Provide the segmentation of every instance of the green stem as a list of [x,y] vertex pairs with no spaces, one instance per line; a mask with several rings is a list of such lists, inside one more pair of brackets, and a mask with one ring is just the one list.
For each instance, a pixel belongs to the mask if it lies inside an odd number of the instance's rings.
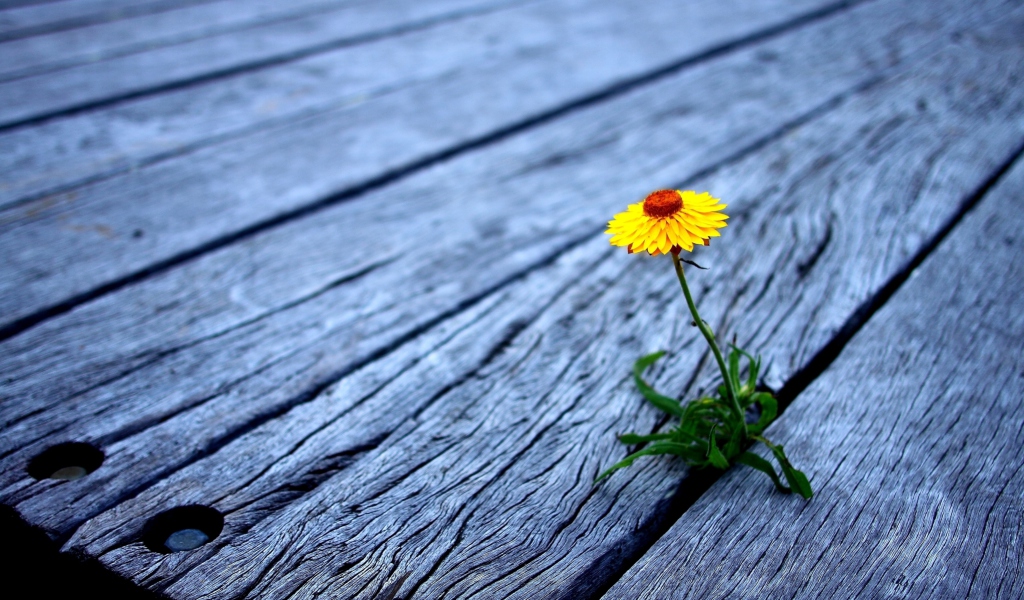
[[681,261],[677,253],[670,252],[675,270],[683,291],[687,305],[697,326],[707,341],[714,355],[720,369],[727,391],[728,399],[736,416],[742,424],[744,437],[748,436],[745,415],[739,404],[736,392],[733,388],[726,365],[713,333],[707,325],[700,317],[694,302],[685,277]]

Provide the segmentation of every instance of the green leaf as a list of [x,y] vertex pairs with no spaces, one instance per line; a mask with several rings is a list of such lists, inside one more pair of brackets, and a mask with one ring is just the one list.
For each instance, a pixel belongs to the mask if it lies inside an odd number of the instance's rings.
[[760,369],[761,363],[761,359],[760,355],[755,359],[748,354],[744,353],[750,360],[747,386],[752,391],[756,389],[757,379]]
[[788,494],[792,492],[791,488],[785,486],[772,466],[768,461],[756,454],[749,452],[745,452],[736,458],[736,462],[743,464],[763,472],[771,478],[776,487],[780,492]]
[[704,441],[690,432],[685,428],[680,426],[673,429],[670,433],[674,442],[680,443],[683,441],[693,443],[702,444]]
[[695,402],[691,402],[686,405],[683,421],[714,420],[727,420],[733,416],[732,412],[728,407],[723,404],[715,402],[711,403]]
[[740,354],[737,348],[733,347],[733,350],[729,352],[728,362],[729,360],[728,371],[733,389],[738,393],[740,389],[739,378],[739,364]]
[[781,445],[769,445],[769,447],[779,462],[786,478],[792,489],[801,495],[804,499],[809,499],[814,495],[808,479],[804,473],[794,468],[788,460]]
[[730,460],[738,454],[739,454],[744,438],[742,427],[737,424],[733,424],[733,431],[727,444],[726,444],[724,453],[727,459]]
[[671,442],[659,441],[648,447],[631,454],[602,473],[594,480],[594,486],[616,470],[630,466],[637,459],[644,456],[670,454],[682,456],[689,454],[687,445]]
[[734,345],[732,345],[733,350],[738,352],[748,359],[749,363],[749,370],[747,382],[747,388],[752,392],[756,387],[757,377],[759,373],[761,364],[761,359],[760,355],[756,358],[744,350]]
[[673,438],[672,433],[661,433],[646,435],[642,435],[631,433],[617,435],[621,443],[628,445],[632,445],[654,441],[663,440],[668,440]]
[[729,462],[719,449],[717,445],[715,434],[715,428],[712,428],[708,441],[707,452],[707,456],[712,465],[723,470],[729,468]]
[[809,499],[813,497],[813,491],[808,479],[804,473],[792,467],[786,478],[791,482],[792,487],[805,499]]
[[759,392],[752,395],[752,400],[761,406],[761,412],[759,420],[749,428],[756,433],[760,433],[776,418],[778,410],[778,405],[777,401],[771,394],[764,392]]
[[660,394],[653,389],[642,377],[643,372],[651,365],[664,355],[664,351],[659,351],[640,358],[635,362],[633,370],[635,383],[642,395],[652,404],[658,409],[677,417],[682,417],[684,413],[683,408],[677,400]]

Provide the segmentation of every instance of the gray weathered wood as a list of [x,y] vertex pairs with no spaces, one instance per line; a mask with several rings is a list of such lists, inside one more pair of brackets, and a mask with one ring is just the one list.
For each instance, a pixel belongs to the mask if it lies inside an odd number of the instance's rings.
[[[651,3],[648,10],[654,16],[614,32],[607,21],[623,21],[606,3],[552,2],[507,9],[497,18],[470,18],[375,44],[343,48],[293,62],[50,122],[40,126],[0,133],[0,207],[59,192],[91,179],[102,178],[254,130],[260,123],[296,117],[341,106],[366,103],[383,94],[401,93],[403,88],[422,87],[427,81],[464,90],[502,88],[501,72],[515,70],[516,59],[525,65],[551,63],[543,73],[533,73],[534,89],[523,97],[528,103],[547,90],[548,95],[564,86],[558,78],[544,74],[558,67],[568,80],[566,87],[586,89],[602,81],[596,73],[606,72],[604,85],[738,39],[758,33],[758,28],[777,24],[821,5],[815,2],[790,5],[735,3],[696,13],[683,20],[687,42],[669,35],[668,16],[679,11],[678,5]],[[603,52],[617,60],[599,65],[579,65],[575,57]],[[658,43],[638,43],[645,28]],[[487,112],[489,104],[478,100],[475,112]],[[724,15],[743,13],[723,27]],[[369,116],[359,115],[349,126],[356,127]],[[587,75],[595,80],[587,86]]]
[[178,85],[296,58],[381,35],[424,26],[458,16],[486,11],[516,0],[445,0],[441,2],[414,2],[410,0],[392,0],[388,2],[363,2],[344,4],[337,10],[287,21],[267,24],[101,61],[0,83],[0,127],[12,127],[22,123],[55,116]]
[[[675,489],[681,470],[655,460],[594,490],[589,481],[621,451],[610,435],[637,422],[651,428],[658,417],[639,400],[628,379],[628,363],[651,344],[679,349],[664,387],[679,390],[704,352],[685,321],[666,262],[620,255],[600,261],[600,235],[551,265],[506,288],[492,314],[526,320],[520,333],[488,327],[493,317],[470,315],[475,322],[443,342],[412,368],[392,376],[397,351],[273,422],[260,427],[83,525],[69,543],[117,571],[174,597],[374,597],[394,585],[400,597],[587,597],[646,536]],[[699,182],[735,199],[729,237],[705,257],[719,277],[700,301],[709,320],[769,342],[775,366],[815,352],[935,234],[1024,138],[1020,92],[1015,84],[1018,14],[1007,29],[974,32],[974,38],[858,95],[754,155]],[[228,514],[225,538],[188,555],[155,555],[133,541],[146,518],[165,507],[188,502],[208,503]],[[998,159],[971,164],[1007,128]],[[153,448],[154,431],[119,446],[121,452]],[[168,423],[164,436],[185,435],[184,424]],[[562,173],[578,186],[578,163]],[[188,422],[212,423],[213,410]],[[973,134],[949,139],[954,126]],[[757,491],[771,491],[767,481],[756,479]],[[536,292],[533,303],[524,301],[523,292]],[[974,81],[981,87],[947,84]]]
[[201,4],[212,0],[60,0],[51,2],[26,2],[24,6],[12,6],[0,13],[0,41],[14,40],[56,31],[63,31],[99,23],[114,21],[128,17],[157,13],[189,5]]
[[[589,479],[619,451],[610,434],[640,418],[650,427],[656,419],[624,381],[629,361],[652,343],[686,347],[674,359],[678,374],[659,383],[679,390],[701,352],[689,329],[682,327],[673,283],[660,262],[621,256],[599,262],[603,239],[588,224],[620,206],[636,180],[685,176],[685,157],[670,163],[668,147],[706,147],[713,156],[713,140],[685,137],[697,118],[680,108],[681,89],[713,89],[724,82],[709,68],[571,117],[544,137],[531,133],[408,182],[408,193],[394,187],[347,205],[389,226],[374,233],[381,239],[414,213],[421,225],[435,220],[416,205],[436,199],[503,198],[509,207],[461,201],[435,214],[442,238],[406,257],[401,279],[369,281],[387,270],[381,267],[356,282],[365,286],[358,298],[370,312],[391,302],[404,303],[410,322],[430,307],[415,274],[430,272],[448,296],[471,275],[500,278],[534,239],[557,247],[575,239],[585,241],[554,264],[509,282],[478,302],[505,301],[493,314],[512,312],[528,321],[520,334],[495,331],[485,319],[474,328],[437,337],[433,328],[412,340],[439,350],[404,355],[405,344],[323,394],[216,450],[220,450],[84,526],[71,541],[136,579],[184,596],[198,594],[195,582],[226,578],[221,594],[282,595],[300,585],[332,595],[372,594],[412,570],[401,590],[435,598],[452,586],[461,593],[491,596],[546,592],[568,596],[585,592],[650,533],[662,494],[676,486],[656,462],[619,479],[619,487],[590,490]],[[778,371],[821,347],[864,299],[871,296],[957,209],[958,202],[1003,160],[1021,137],[1020,100],[1012,80],[1019,57],[1011,37],[981,34],[900,76],[878,83],[749,158],[699,182],[734,200],[731,235],[757,241],[719,247],[709,256],[717,272],[737,273],[702,300],[710,319],[751,334],[755,348],[770,338]],[[109,447],[109,464],[77,486],[37,485],[18,508],[42,521],[50,511],[95,503],[96,482],[136,476],[146,459],[182,447],[202,447],[197,422],[214,431],[267,398],[254,389],[236,389]],[[188,501],[190,495],[229,512],[229,529],[219,543],[193,555],[151,556],[129,542],[152,507]],[[725,87],[739,98],[763,97],[753,67],[774,55],[774,69],[795,69],[787,102],[795,103],[828,80],[790,63],[835,36],[850,35],[844,54],[878,22],[851,17],[742,54],[719,66],[751,88]],[[345,313],[326,289],[306,310],[315,336],[328,335],[321,352],[346,352],[343,325],[323,321]],[[87,394],[72,400],[81,433],[122,412],[149,410],[155,399],[129,395],[94,420],[82,413],[105,399]],[[439,326],[463,327],[477,315],[459,310]],[[786,313],[762,302],[777,293],[795,305]],[[161,386],[154,370],[137,374],[136,386]],[[902,202],[891,209],[876,189],[897,190]],[[240,464],[254,476],[238,493],[220,486],[237,487]],[[193,359],[224,368],[227,361],[197,351]],[[295,362],[318,358],[310,349],[293,345]],[[969,75],[979,78],[972,90],[946,85]],[[870,249],[897,242],[894,251],[882,261]],[[823,239],[863,252],[844,257]],[[972,135],[948,140],[950,127],[965,127]],[[661,332],[661,339],[635,339],[638,331]],[[219,342],[242,352],[246,346],[221,337]],[[910,219],[918,225],[910,234],[898,228]],[[194,383],[197,373],[169,373]],[[674,306],[676,310],[651,311],[651,304]],[[623,135],[607,142],[617,122]],[[372,431],[377,418],[384,420],[383,433]],[[268,394],[282,384],[262,381]],[[272,567],[269,579],[259,579],[262,567]],[[754,123],[766,121],[764,114],[747,115]],[[273,316],[250,331],[273,326]],[[428,373],[400,364],[412,360]],[[389,247],[387,238],[365,247]],[[300,235],[316,232],[307,222]]]
[[52,0],[0,0],[0,9],[5,10],[23,7],[29,5],[47,2]]
[[1020,598],[1024,593],[1024,563],[1019,542],[1024,518],[1024,428],[1024,356],[1021,352],[1024,329],[1020,298],[1024,295],[1024,266],[1019,259],[1024,241],[1024,160],[1017,165],[952,232],[881,310],[861,329],[834,363],[794,403],[768,434],[785,447],[789,456],[809,474],[817,495],[809,503],[771,493],[756,474],[737,468],[718,481],[604,598],[624,600],[694,598]]
[[[347,23],[348,32],[358,36],[385,36],[384,43],[355,44],[289,62],[133,100],[28,127],[0,132],[0,209],[34,200],[42,200],[29,209],[37,213],[55,203],[68,202],[69,196],[55,195],[80,185],[193,151],[200,147],[254,132],[256,128],[289,119],[309,118],[312,113],[366,102],[374,97],[422,82],[429,74],[435,76],[463,67],[467,57],[479,56],[490,46],[474,39],[455,47],[435,34],[431,44],[424,44],[432,33],[408,34],[389,41],[384,32],[410,24],[407,18],[416,17],[396,10],[381,19]],[[465,55],[443,52],[446,46],[458,51],[473,52]],[[461,29],[453,33],[455,38],[471,36]],[[435,11],[447,5],[432,3]],[[19,217],[7,213],[3,221]],[[418,55],[422,62],[409,64]]]
[[113,58],[229,32],[342,8],[345,4],[338,0],[294,0],[284,3],[267,0],[218,0],[196,5],[186,5],[170,10],[12,41],[0,44],[0,54],[5,58],[0,67],[0,82]]
[[[887,2],[687,73],[634,93],[593,115],[590,111],[453,163],[234,245],[188,265],[89,304],[4,343],[5,395],[19,400],[0,405],[5,431],[0,452],[12,453],[12,465],[59,437],[76,436],[110,443],[178,415],[183,423],[196,403],[217,410],[249,384],[268,391],[242,393],[260,399],[239,412],[228,410],[228,429],[208,428],[201,444],[182,446],[117,473],[118,482],[89,481],[108,500],[69,504],[58,514],[43,509],[49,529],[64,531],[119,494],[195,458],[199,446],[216,445],[261,416],[283,410],[311,389],[344,375],[549,259],[553,252],[579,242],[627,198],[665,181],[708,169],[880,76],[894,49],[880,47],[879,39],[904,40],[898,52],[931,51],[902,2]],[[839,34],[852,40],[829,53],[811,52]],[[26,483],[20,470],[3,473],[5,484]],[[694,89],[717,90],[694,98],[684,92]],[[563,202],[551,203],[549,190],[558,190]],[[478,195],[505,199],[500,203],[478,201]],[[680,143],[703,151],[679,153]],[[939,46],[946,41],[923,34]]]
[[[610,88],[622,81],[756,34],[764,28],[779,25],[822,3],[818,0],[801,4],[756,2],[716,3],[715,10],[678,25],[669,17],[680,10],[676,1],[649,2],[642,18],[625,18],[634,11],[620,2],[588,3],[575,0],[493,15],[335,55],[326,61],[307,63],[281,77],[245,79],[195,100],[196,90],[171,98],[163,109],[176,113],[197,108],[201,116],[183,118],[193,140],[204,125],[223,115],[230,124],[214,132],[233,139],[70,192],[24,204],[0,214],[0,251],[8,258],[0,267],[0,313],[4,325],[57,305],[251,226],[331,197],[532,118]],[[312,85],[327,90],[328,84],[339,87],[285,112],[285,118],[251,133],[253,118],[226,117],[242,108],[260,113],[259,103],[241,106],[231,97],[246,96],[253,87],[276,90],[257,99],[290,104],[287,97]],[[146,135],[150,151],[160,151],[149,126],[132,128],[126,146]],[[28,162],[40,149],[39,140],[28,137],[17,141],[29,148]],[[907,37],[909,48],[930,38],[920,30]],[[326,82],[308,74],[323,67],[335,73]],[[101,137],[108,124],[87,124],[85,131]],[[884,65],[890,58],[881,52],[874,58]],[[73,145],[54,155],[60,157],[73,153]],[[358,97],[363,94],[378,97],[369,103]],[[130,110],[115,117],[131,121]],[[487,50],[502,38],[509,43]]]

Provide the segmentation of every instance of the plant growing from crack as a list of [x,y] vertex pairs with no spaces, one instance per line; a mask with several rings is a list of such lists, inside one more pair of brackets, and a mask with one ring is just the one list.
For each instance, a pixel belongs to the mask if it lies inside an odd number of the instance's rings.
[[[650,255],[669,254],[693,321],[708,343],[720,370],[723,381],[717,388],[717,395],[701,397],[683,404],[673,398],[660,394],[643,379],[643,372],[665,353],[659,351],[636,360],[633,370],[635,383],[643,396],[657,408],[678,419],[678,424],[667,431],[645,435],[630,433],[618,435],[618,439],[626,445],[649,444],[604,471],[595,481],[595,485],[617,470],[629,466],[640,457],[665,454],[679,456],[693,467],[726,469],[735,463],[747,465],[768,475],[778,490],[787,493],[795,492],[805,498],[812,497],[812,489],[806,475],[793,467],[786,456],[783,447],[772,443],[762,433],[777,415],[778,403],[771,393],[755,389],[761,361],[733,344],[727,358],[722,352],[710,327],[701,319],[686,280],[683,263],[700,266],[679,256],[682,251],[692,251],[695,244],[709,246],[710,238],[718,236],[728,217],[720,211],[727,207],[709,194],[675,190],[657,190],[613,218],[606,233],[612,234],[611,245],[626,246],[628,253],[647,251]],[[786,486],[769,460],[746,450],[757,441],[765,444],[780,465]],[[745,415],[756,405],[761,412],[756,422],[748,423]],[[747,359],[747,378],[741,379],[741,361]]]

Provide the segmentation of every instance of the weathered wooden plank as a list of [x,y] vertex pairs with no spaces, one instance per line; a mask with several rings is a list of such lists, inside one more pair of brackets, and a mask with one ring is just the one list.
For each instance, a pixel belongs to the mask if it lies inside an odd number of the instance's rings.
[[52,1],[50,0],[2,0],[0,3],[0,9],[4,10],[42,3]]
[[14,40],[56,31],[63,31],[99,23],[107,22],[129,17],[156,13],[190,5],[201,4],[212,0],[60,0],[52,2],[23,2],[24,6],[12,5],[0,14],[0,41]]
[[[130,102],[29,128],[0,133],[0,207],[60,192],[88,180],[139,167],[252,129],[263,122],[310,115],[310,111],[372,101],[374,97],[443,76],[448,86],[500,88],[502,83],[493,73],[514,69],[504,62],[515,59],[526,64],[558,63],[572,83],[581,87],[585,83],[574,55],[587,55],[606,44],[620,60],[608,66],[604,85],[652,68],[758,33],[758,29],[798,16],[821,4],[744,6],[743,2],[722,6],[722,13],[701,11],[687,19],[691,41],[684,43],[667,34],[666,17],[680,9],[653,2],[648,10],[663,19],[637,22],[663,37],[650,47],[635,41],[643,29],[624,29],[615,35],[599,17],[612,9],[597,3],[586,4],[588,20],[579,20],[583,4],[559,2],[511,9],[501,15],[506,27],[498,30],[494,19],[472,19],[378,44],[336,50],[288,64]],[[557,90],[560,79],[534,73],[534,78]],[[743,14],[724,27],[714,24],[724,20],[725,11]],[[485,115],[489,105],[478,101],[476,108]],[[535,90],[524,98],[531,101],[539,92]]]
[[51,0],[0,0],[0,10],[6,10],[14,8],[19,8],[24,6],[46,2]]
[[[233,97],[247,96],[250,89],[266,88],[285,105],[308,85],[336,88],[294,108],[290,116],[251,133],[252,118],[230,118],[231,125],[216,132],[236,138],[84,188],[17,207],[0,215],[0,250],[7,258],[0,269],[0,314],[5,325],[80,301],[145,270],[231,238],[234,233],[332,199],[466,146],[592,95],[605,93],[632,77],[642,76],[786,23],[821,3],[715,3],[715,12],[701,11],[683,28],[670,18],[680,10],[677,1],[649,2],[641,18],[620,2],[591,3],[572,0],[472,20],[333,56],[328,61],[302,64],[282,77],[248,78],[191,103],[196,91],[172,99],[165,107],[176,113],[197,110],[201,117],[184,119],[194,135],[206,124],[239,108]],[[153,120],[144,128],[133,128],[125,143],[152,136]],[[318,81],[321,67],[335,73],[325,81]],[[102,138],[105,125],[85,130]],[[36,140],[22,139],[34,156]],[[362,95],[379,96],[371,103],[358,99]],[[132,120],[132,110],[117,117]],[[494,49],[494,40],[510,41]],[[67,157],[71,147],[55,155]],[[260,112],[258,103],[245,107]]]
[[0,66],[0,82],[113,58],[247,28],[338,9],[344,5],[338,0],[293,0],[284,4],[267,0],[218,0],[196,5],[185,5],[166,11],[6,42],[0,45],[4,61]]
[[[248,133],[269,122],[279,124],[287,118],[309,117],[312,112],[360,103],[422,81],[426,77],[456,70],[459,64],[452,61],[459,55],[444,52],[445,38],[436,38],[431,45],[408,43],[408,37],[366,47],[348,46],[282,64],[125,102],[28,127],[0,132],[0,208],[41,199],[35,206],[36,213],[50,204],[69,200],[68,196],[53,196],[87,182],[108,177],[192,151],[203,146]],[[403,12],[395,12],[382,23],[350,23],[360,35],[381,36],[388,27],[408,25]],[[491,45],[453,47],[479,56]],[[420,53],[423,62],[408,66],[410,52]],[[472,37],[470,33],[460,30],[456,34]],[[442,4],[434,3],[435,9],[444,8]],[[371,67],[386,64],[388,69]]]
[[[309,392],[370,361],[549,259],[552,253],[577,243],[623,201],[662,181],[709,169],[884,74],[889,57],[926,53],[946,42],[932,33],[933,9],[922,15],[893,0],[681,74],[608,105],[594,116],[588,111],[381,190],[244,241],[56,318],[3,344],[4,395],[18,400],[0,404],[5,433],[0,449],[14,464],[63,436],[112,442],[168,419],[199,402],[218,408],[235,385],[258,385],[269,393],[249,391],[246,411],[229,413],[230,426],[201,433],[215,446],[254,419],[280,412]],[[194,458],[196,447],[187,445],[147,465],[124,470],[120,482],[101,484],[97,475],[86,482],[108,499]],[[42,510],[52,531],[65,531],[93,511],[93,504],[68,503],[65,517]],[[810,51],[841,35],[851,40],[831,52]],[[21,470],[6,471],[4,485],[26,485]],[[553,205],[547,199],[554,188],[567,199]],[[679,145],[688,143],[703,152],[678,154]],[[479,202],[479,197],[507,198],[501,204]],[[717,90],[697,97],[685,93],[694,89]],[[454,251],[463,258],[445,267]],[[154,404],[150,394],[159,393],[164,400]],[[923,31],[913,18],[926,18]],[[304,353],[288,362],[298,347]],[[546,232],[535,240],[530,231]]]
[[829,369],[798,397],[770,433],[811,476],[817,493],[811,502],[781,498],[764,488],[753,474],[738,469],[727,474],[704,495],[608,594],[605,599],[746,598],[1018,598],[1024,595],[1024,565],[1020,549],[1024,503],[1024,429],[1024,360],[1020,349],[1024,326],[1019,300],[1024,293],[1024,267],[1019,259],[1024,229],[1024,161],[1019,160],[1011,172],[980,203],[855,337]]
[[[640,545],[658,516],[658,498],[675,487],[657,462],[628,476],[635,486],[590,490],[589,479],[619,451],[609,433],[638,417],[650,427],[658,418],[640,404],[623,376],[629,362],[653,340],[627,339],[638,331],[659,331],[665,345],[691,344],[675,357],[676,375],[661,382],[680,389],[701,352],[689,332],[674,330],[679,313],[649,310],[649,305],[675,301],[674,288],[661,263],[599,258],[602,236],[584,235],[590,240],[549,266],[567,275],[538,270],[499,292],[536,292],[533,305],[521,296],[485,295],[479,302],[499,301],[492,315],[538,316],[516,336],[491,328],[486,316],[458,310],[445,337],[433,337],[434,328],[412,339],[427,346],[407,356],[400,347],[314,400],[296,405],[280,419],[219,447],[204,446],[196,422],[217,430],[267,396],[236,388],[185,418],[175,415],[135,438],[109,444],[106,468],[73,485],[38,485],[18,507],[36,523],[69,506],[77,509],[96,500],[92,483],[136,476],[146,459],[166,457],[183,446],[217,451],[152,488],[83,527],[72,541],[126,574],[187,597],[215,571],[227,580],[222,594],[282,595],[308,579],[306,591],[346,596],[334,584],[371,596],[389,582],[403,579],[402,596],[437,597],[454,585],[460,595],[529,595],[531,585],[566,596],[583,594]],[[979,36],[896,78],[878,84],[750,158],[701,181],[735,199],[732,235],[758,237],[759,244],[723,245],[712,258],[717,271],[739,273],[702,301],[711,319],[737,322],[756,348],[770,338],[777,359],[812,354],[953,214],[958,204],[1023,136],[1013,75],[1019,57],[1010,38]],[[714,89],[722,80],[679,77],[674,86],[651,88],[613,105],[574,115],[555,136],[522,140],[438,170],[435,179],[410,189],[420,203],[432,200],[424,191],[456,197],[455,211],[442,213],[447,254],[404,258],[405,276],[391,281],[392,298],[413,299],[405,318],[414,320],[430,301],[418,292],[416,272],[437,274],[436,286],[446,286],[437,263],[472,274],[497,277],[538,236],[592,231],[588,224],[618,206],[638,172],[627,172],[629,163],[665,179],[682,168],[664,157],[687,140],[700,147],[694,113],[679,111],[681,89]],[[224,538],[191,555],[152,555],[131,542],[153,507],[188,502],[191,496],[230,513]],[[778,47],[765,45],[785,67],[787,50],[821,48],[823,39],[870,37],[852,17]],[[328,302],[332,290],[321,295],[324,305],[303,307],[330,331],[320,353],[346,353],[345,326],[324,322],[324,315],[342,315],[342,306]],[[496,208],[459,200],[457,186],[468,186],[477,197],[506,199],[520,214],[505,214],[507,232],[483,231]],[[363,209],[392,229],[400,222],[381,213],[413,215],[394,188]],[[371,283],[358,299],[365,306],[381,302],[382,267],[358,281]],[[83,413],[97,398],[78,398],[76,430],[104,427]],[[864,252],[844,257],[830,247],[814,252],[824,238]],[[617,124],[632,136],[593,149]],[[755,87],[756,76],[736,62],[727,70]],[[980,78],[973,90],[947,85],[966,73]],[[896,207],[885,203],[877,188],[905,191]],[[764,303],[777,293],[794,305],[788,312]],[[899,241],[886,262],[869,249]],[[138,384],[160,386],[155,369],[139,377]],[[239,464],[253,475],[236,492]],[[149,410],[153,396],[129,404],[133,411]],[[973,133],[949,140],[948,129],[955,125]],[[739,103],[758,94],[732,86]],[[810,75],[801,98],[825,79]],[[313,549],[302,566],[293,563],[304,547]],[[269,395],[281,388],[281,380],[261,384]],[[507,168],[470,175],[480,164]],[[898,230],[906,219],[919,224],[913,233]],[[558,208],[543,199],[554,193],[566,203]],[[508,259],[487,247],[521,252]],[[206,353],[211,370],[227,364]],[[269,579],[259,580],[264,566],[273,568]],[[812,247],[793,247],[808,236]],[[621,322],[630,313],[636,329]]]
[[447,0],[427,3],[408,0],[393,0],[389,3],[363,2],[342,5],[339,10],[283,22],[268,24],[102,61],[0,83],[0,128],[10,128],[143,95],[150,94],[234,73],[280,63],[381,35],[425,26],[461,15],[479,13],[516,0]]
[[[682,318],[674,284],[664,262],[602,257],[603,238],[595,236],[546,268],[537,270],[461,319],[411,368],[396,363],[405,359],[400,351],[339,382],[336,388],[251,432],[84,525],[68,543],[141,583],[176,597],[206,597],[213,580],[220,595],[258,597],[375,597],[390,589],[400,597],[587,597],[645,537],[676,489],[682,470],[655,460],[594,490],[590,480],[620,452],[610,433],[636,424],[653,427],[658,417],[641,404],[628,379],[628,364],[651,343],[680,349],[661,387],[683,388],[704,353]],[[1023,15],[1017,14],[1005,29],[973,31],[974,38],[856,96],[757,153],[701,181],[735,199],[729,236],[707,259],[718,276],[713,294],[701,294],[703,311],[726,331],[754,332],[756,348],[770,340],[776,374],[790,359],[815,353],[939,232],[1024,138],[1021,98],[1014,79],[1021,54],[1015,33]],[[223,536],[193,553],[157,555],[135,541],[146,519],[168,507],[194,502],[212,505],[228,516]],[[157,438],[150,432],[117,448],[121,452],[140,452]],[[559,193],[586,180],[577,163],[561,172],[571,181]],[[171,419],[163,435],[182,439],[193,434]],[[770,485],[758,478],[753,485],[769,494]],[[609,169],[613,155],[591,166]],[[212,423],[212,411],[190,422]],[[522,331],[503,326],[517,316]],[[954,127],[973,133],[951,138]]]

